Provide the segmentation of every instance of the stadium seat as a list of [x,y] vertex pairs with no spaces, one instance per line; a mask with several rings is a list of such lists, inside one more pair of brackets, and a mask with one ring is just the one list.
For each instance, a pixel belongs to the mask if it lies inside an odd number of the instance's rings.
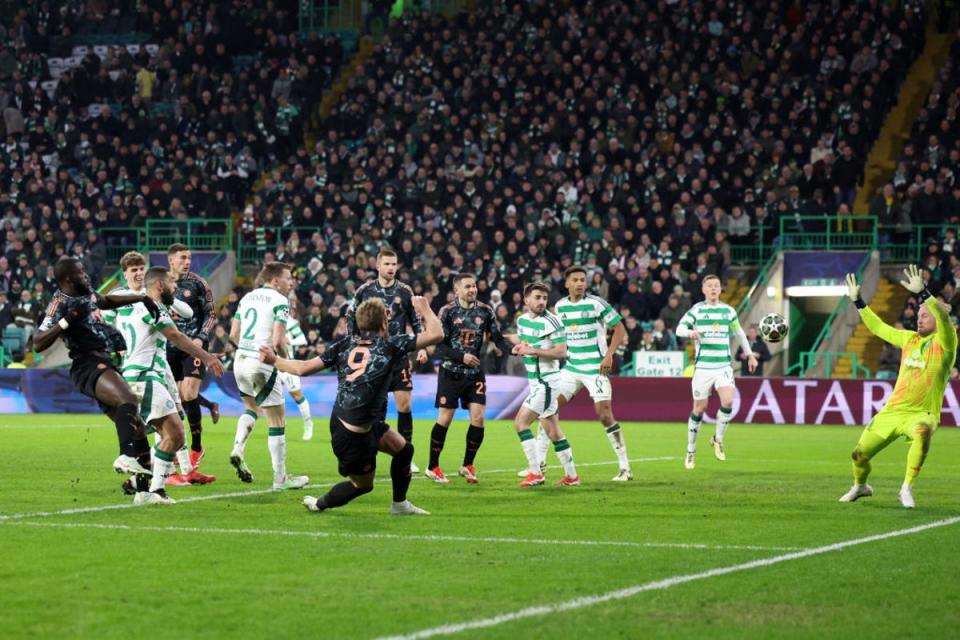
[[93,47],[94,52],[103,60],[108,54],[110,48],[105,45],[97,45]]
[[72,52],[73,57],[77,57],[81,58],[87,54],[90,50],[88,46],[84,45],[80,45],[73,47]]
[[146,49],[146,50],[150,56],[155,56],[159,50],[159,45],[150,43],[152,44],[146,44],[142,47]]
[[126,48],[128,52],[134,55],[138,54],[140,52],[141,46],[140,44],[133,43],[128,45],[127,43]]
[[14,325],[10,325],[3,330],[2,337],[2,343],[5,350],[12,354],[22,355],[26,341],[26,331],[22,328],[18,327]]
[[897,377],[897,373],[892,371],[877,371],[875,378],[879,380],[895,380]]

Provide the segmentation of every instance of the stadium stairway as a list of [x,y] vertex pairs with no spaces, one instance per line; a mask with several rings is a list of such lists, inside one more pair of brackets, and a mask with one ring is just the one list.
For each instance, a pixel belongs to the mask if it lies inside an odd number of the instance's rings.
[[[879,369],[879,357],[884,345],[883,341],[872,334],[861,321],[856,327],[852,335],[846,344],[845,351],[857,354],[857,360],[861,365],[867,367],[874,375]],[[896,321],[903,306],[905,293],[886,278],[881,277],[878,282],[877,291],[870,300],[869,306],[884,322],[893,325]],[[848,379],[853,377],[852,366],[852,359],[844,357],[838,360],[831,373],[831,378],[839,378]]]
[[955,38],[954,33],[942,34],[936,32],[933,25],[936,18],[932,12],[927,25],[925,46],[909,71],[901,87],[895,107],[890,112],[866,161],[863,186],[857,195],[854,205],[854,215],[867,215],[872,196],[890,179],[895,170],[897,161],[910,137],[912,128],[943,65],[946,61]]

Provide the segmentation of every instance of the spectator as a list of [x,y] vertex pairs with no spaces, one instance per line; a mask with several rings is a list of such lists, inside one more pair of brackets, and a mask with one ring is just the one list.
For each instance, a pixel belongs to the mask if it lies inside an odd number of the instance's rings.
[[764,368],[764,363],[769,361],[771,357],[770,351],[765,342],[758,336],[758,328],[756,324],[751,324],[747,330],[747,338],[752,352],[757,356],[758,364],[756,369],[752,374],[749,370],[748,361],[748,356],[743,350],[742,346],[738,346],[735,356],[741,363],[740,375],[762,377]]

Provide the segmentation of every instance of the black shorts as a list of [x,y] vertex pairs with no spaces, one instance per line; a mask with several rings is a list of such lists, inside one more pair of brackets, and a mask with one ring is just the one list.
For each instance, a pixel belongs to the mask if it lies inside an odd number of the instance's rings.
[[450,371],[444,367],[440,367],[438,375],[435,407],[440,408],[455,409],[459,406],[467,410],[470,404],[486,405],[486,385],[485,378],[482,373],[472,376]]
[[96,400],[101,410],[105,413],[114,408],[101,403],[96,397],[95,391],[97,382],[102,374],[109,370],[116,371],[119,375],[119,370],[110,356],[105,353],[89,353],[80,355],[72,361],[70,372],[71,378],[77,390],[84,395]]
[[206,371],[205,367],[200,360],[178,349],[170,347],[167,351],[167,358],[174,378],[177,382],[181,381],[185,378],[196,378],[202,380]]
[[361,475],[376,471],[376,459],[379,448],[379,441],[390,427],[384,421],[376,421],[367,433],[356,433],[347,429],[343,424],[337,414],[333,413],[330,419],[331,442],[334,453],[338,461],[338,470],[341,476],[356,475]]
[[412,391],[413,387],[412,380],[412,367],[408,358],[403,362],[401,366],[393,370],[388,389],[389,392],[404,391]]

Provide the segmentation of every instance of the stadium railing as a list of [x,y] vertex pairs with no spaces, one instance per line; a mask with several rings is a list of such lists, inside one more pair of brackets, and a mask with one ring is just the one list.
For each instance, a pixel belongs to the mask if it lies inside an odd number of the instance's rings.
[[[799,361],[787,368],[786,375],[803,376],[814,364],[818,356],[839,353],[846,354],[850,352],[827,352],[819,353],[820,347],[832,336],[833,326],[838,316],[847,312],[850,302],[849,298],[844,294],[834,310],[824,323],[823,327],[808,350],[800,353]],[[868,253],[861,262],[856,273],[858,281],[862,282],[863,272],[869,263],[871,255]],[[828,357],[826,363],[826,376],[830,377],[832,359]],[[858,362],[855,353],[854,356],[852,369],[856,377]],[[859,368],[869,374],[869,370],[862,366]]]
[[960,225],[942,224],[912,225],[911,229],[904,231],[893,225],[879,225],[881,263],[889,264],[918,263],[923,261],[928,245],[933,241],[942,241],[947,230],[952,228],[960,238]]
[[234,250],[233,222],[228,218],[199,219],[147,220],[145,232],[145,242],[142,246],[147,251],[165,250],[172,243],[182,243],[197,251],[225,251]]
[[877,218],[873,216],[800,216],[782,216],[779,221],[779,234],[777,242],[782,250],[871,250],[877,246],[879,241],[879,228]]
[[[855,379],[859,377],[866,379],[872,378],[872,373],[868,368],[860,364],[857,352],[802,352],[800,362],[796,365],[801,365],[804,371],[813,368],[818,360],[825,359],[825,376],[828,378],[832,377],[833,369],[837,361],[846,358],[850,358],[852,362],[851,370]],[[787,371],[787,375],[794,375],[789,372],[792,367]]]

